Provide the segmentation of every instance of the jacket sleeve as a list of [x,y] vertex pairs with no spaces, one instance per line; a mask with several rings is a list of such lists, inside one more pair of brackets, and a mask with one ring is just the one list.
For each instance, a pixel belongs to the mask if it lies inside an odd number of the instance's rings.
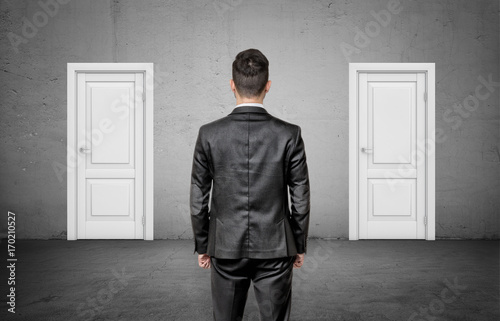
[[291,215],[290,219],[291,227],[293,232],[298,253],[306,253],[307,247],[307,241],[309,225],[310,203],[310,192],[308,172],[304,143],[301,136],[301,130],[299,126],[295,139],[294,147],[291,150],[290,159],[288,165],[287,183],[289,187],[291,204]]
[[194,252],[201,254],[207,253],[208,243],[209,219],[209,214],[208,205],[212,180],[212,176],[209,169],[208,158],[203,146],[202,130],[200,129],[195,146],[192,169],[190,196],[190,213],[195,245]]

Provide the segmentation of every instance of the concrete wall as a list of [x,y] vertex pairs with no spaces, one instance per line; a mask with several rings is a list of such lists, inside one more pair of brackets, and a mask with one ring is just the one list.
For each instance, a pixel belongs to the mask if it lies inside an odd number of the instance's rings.
[[[273,84],[265,105],[269,112],[302,127],[308,158],[312,188],[311,237],[348,237],[348,62],[434,62],[436,66],[436,125],[443,140],[436,146],[436,236],[444,238],[498,238],[500,205],[500,162],[499,85],[480,92],[479,107],[472,111],[452,107],[465,101],[473,103],[480,77],[499,82],[499,5],[497,0],[467,1],[402,1],[382,26],[371,13],[387,9],[389,0],[310,0],[306,1],[228,0],[165,1],[159,0],[72,1],[47,8],[51,15],[44,14],[38,1],[1,1],[0,33],[1,75],[1,96],[0,211],[5,215],[9,209],[17,214],[17,235],[21,238],[61,238],[66,234],[66,176],[58,167],[66,165],[66,62],[154,62],[157,85],[155,89],[155,238],[192,238],[188,208],[190,171],[193,146],[199,126],[230,113],[235,103],[229,88],[231,62],[239,51],[253,47],[262,50],[270,60],[270,74]],[[370,27],[363,42],[358,31]],[[1,219],[1,231],[6,232],[6,219]]]

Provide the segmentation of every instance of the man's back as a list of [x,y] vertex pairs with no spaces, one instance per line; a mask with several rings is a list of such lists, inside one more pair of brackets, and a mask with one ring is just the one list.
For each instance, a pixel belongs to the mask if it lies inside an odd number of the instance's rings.
[[[286,122],[272,116],[262,107],[245,106],[238,107],[228,116],[200,127],[195,153],[192,187],[195,191],[194,195],[203,195],[201,188],[207,179],[213,179],[208,242],[208,255],[220,258],[272,258],[289,256],[304,252],[307,235],[307,225],[309,210],[309,192],[307,168],[304,148],[300,133],[300,127]],[[288,203],[287,185],[290,185],[295,212],[291,219]]]

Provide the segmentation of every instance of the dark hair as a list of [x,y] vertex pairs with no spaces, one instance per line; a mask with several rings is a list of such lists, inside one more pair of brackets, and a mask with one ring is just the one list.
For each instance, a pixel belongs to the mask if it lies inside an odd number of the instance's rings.
[[232,77],[238,92],[241,96],[248,97],[252,97],[259,96],[264,89],[268,81],[269,73],[268,67],[269,63],[266,57],[257,49],[248,49],[237,54],[237,55],[232,65]]

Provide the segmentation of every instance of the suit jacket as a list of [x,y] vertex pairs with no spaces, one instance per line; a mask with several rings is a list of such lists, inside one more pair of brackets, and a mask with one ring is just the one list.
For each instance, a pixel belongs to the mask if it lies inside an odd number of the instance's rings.
[[[221,258],[278,258],[306,252],[310,209],[310,196],[309,181],[305,150],[300,127],[271,116],[263,107],[243,106],[234,109],[228,116],[202,126],[199,130],[194,152],[191,182],[190,201],[191,218],[195,244],[195,252]],[[291,212],[289,208],[288,188],[290,193]],[[210,211],[208,204],[212,190]]]

